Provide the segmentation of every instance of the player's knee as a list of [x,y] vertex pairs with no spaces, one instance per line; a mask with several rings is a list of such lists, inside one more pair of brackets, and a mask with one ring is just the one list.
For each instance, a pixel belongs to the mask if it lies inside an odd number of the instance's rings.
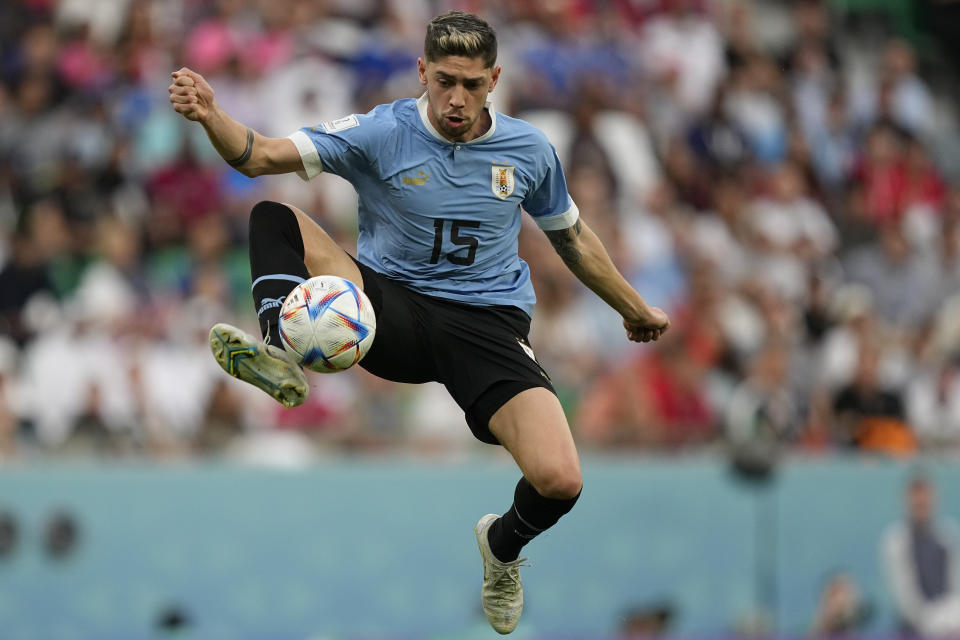
[[249,219],[249,228],[251,237],[255,237],[269,231],[271,229],[281,228],[284,224],[290,224],[291,220],[296,225],[296,218],[294,213],[286,206],[280,203],[272,201],[260,201],[252,208]]
[[252,208],[249,219],[249,237],[251,256],[265,252],[271,254],[281,246],[291,246],[300,258],[304,258],[304,240],[296,213],[287,205],[271,201],[260,201]]
[[572,467],[554,469],[542,474],[532,482],[538,493],[544,497],[559,500],[569,500],[578,496],[582,488],[582,476],[578,468]]

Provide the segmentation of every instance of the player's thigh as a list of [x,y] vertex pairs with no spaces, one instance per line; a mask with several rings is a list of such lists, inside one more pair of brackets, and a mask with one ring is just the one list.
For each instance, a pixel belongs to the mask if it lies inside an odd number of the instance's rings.
[[293,211],[297,218],[304,246],[304,262],[310,276],[327,275],[335,275],[346,279],[356,284],[362,288],[363,284],[361,274],[352,258],[309,216],[297,207],[288,203],[282,203]]
[[527,479],[542,496],[554,498],[573,498],[581,489],[581,477],[579,460],[575,444],[563,410],[556,395],[544,387],[536,387],[522,391],[509,400],[494,413],[489,422],[490,431],[511,454]]

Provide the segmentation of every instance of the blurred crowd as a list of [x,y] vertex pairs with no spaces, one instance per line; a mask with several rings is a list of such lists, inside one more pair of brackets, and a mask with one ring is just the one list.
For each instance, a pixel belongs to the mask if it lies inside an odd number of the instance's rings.
[[492,97],[498,110],[527,119],[547,133],[563,161],[571,194],[626,276],[649,302],[669,311],[673,328],[655,345],[628,344],[617,316],[573,278],[532,223],[521,234],[521,256],[530,263],[538,298],[530,342],[553,380],[582,448],[669,451],[747,447],[759,441],[797,451],[864,450],[896,455],[960,450],[960,181],[960,152],[950,38],[899,15],[850,13],[839,0],[536,0],[531,2],[399,0],[13,0],[0,10],[0,459],[89,454],[162,458],[214,455],[301,461],[326,451],[406,449],[447,454],[476,448],[460,412],[439,385],[398,386],[357,371],[312,378],[309,403],[291,412],[222,373],[206,349],[207,331],[215,321],[236,322],[256,332],[246,251],[247,214],[259,199],[290,201],[309,212],[347,248],[355,248],[356,199],[349,184],[327,175],[306,184],[293,176],[247,179],[218,159],[199,126],[185,122],[168,107],[169,72],[186,65],[206,76],[227,113],[267,135],[276,136],[421,91],[414,69],[428,19],[449,7],[476,11],[498,30],[503,77]]

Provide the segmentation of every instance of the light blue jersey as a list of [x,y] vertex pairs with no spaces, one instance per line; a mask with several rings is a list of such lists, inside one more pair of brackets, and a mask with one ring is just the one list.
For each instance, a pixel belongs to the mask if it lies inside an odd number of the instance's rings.
[[564,175],[555,151],[543,133],[524,121],[496,113],[488,103],[492,124],[485,134],[469,142],[449,142],[428,121],[426,95],[417,100],[405,99],[377,107],[365,115],[352,115],[295,132],[290,137],[300,152],[305,170],[300,176],[309,180],[325,170],[351,181],[359,196],[358,259],[369,267],[422,293],[476,305],[513,305],[531,315],[535,300],[527,264],[518,257],[518,236],[521,226],[521,206],[545,230],[567,229],[577,221],[579,211],[568,194]]

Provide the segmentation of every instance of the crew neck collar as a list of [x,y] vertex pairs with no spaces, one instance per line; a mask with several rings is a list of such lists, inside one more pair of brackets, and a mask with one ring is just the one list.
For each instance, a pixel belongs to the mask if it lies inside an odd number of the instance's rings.
[[429,119],[427,94],[425,92],[417,101],[417,107],[422,123],[430,134],[439,141],[449,144],[471,144],[489,139],[494,134],[496,127],[496,112],[490,100],[486,101],[484,106],[491,118],[491,124],[488,130],[483,134],[472,140],[465,142],[455,142],[446,138],[437,130]]

